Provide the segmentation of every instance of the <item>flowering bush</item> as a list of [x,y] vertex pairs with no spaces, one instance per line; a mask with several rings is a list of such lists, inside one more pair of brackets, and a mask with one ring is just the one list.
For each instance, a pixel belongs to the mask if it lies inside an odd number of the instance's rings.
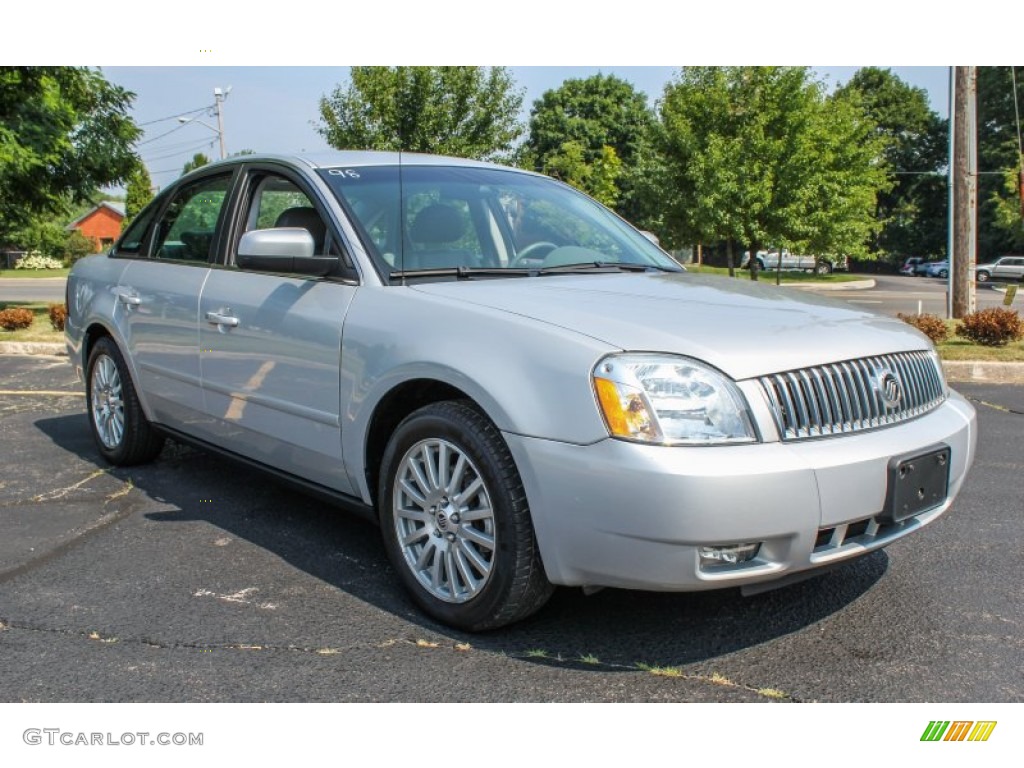
[[33,252],[17,260],[14,265],[14,269],[61,269],[64,265],[60,260],[45,256],[37,252]]
[[10,331],[31,327],[35,316],[31,310],[20,308],[9,308],[0,311],[0,328]]
[[957,335],[986,346],[1002,346],[1011,341],[1017,341],[1024,337],[1024,321],[1017,311],[998,307],[976,311],[963,317],[956,331]]
[[65,328],[65,324],[67,315],[67,308],[65,304],[50,304],[48,308],[49,318],[51,326],[55,331],[63,332]]
[[947,339],[948,333],[947,327],[943,319],[936,315],[927,313],[919,315],[906,315],[898,312],[898,317],[907,323],[913,326],[930,338],[933,343],[938,343]]

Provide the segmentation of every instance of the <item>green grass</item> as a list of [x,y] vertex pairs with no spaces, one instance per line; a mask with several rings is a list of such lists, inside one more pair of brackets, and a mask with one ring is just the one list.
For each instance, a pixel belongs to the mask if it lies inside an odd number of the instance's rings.
[[[865,279],[870,276],[857,275],[841,272],[837,272],[827,275],[819,275],[808,272],[796,271],[782,271],[781,276],[782,284],[798,282],[827,283],[838,283],[855,281]],[[705,265],[685,264],[687,271],[699,274],[716,275],[728,277],[728,269],[723,267],[712,267]],[[775,284],[776,271],[760,271],[759,276],[759,282]],[[735,273],[735,279],[750,280],[749,270],[736,268]]]
[[0,342],[6,341],[23,342],[39,342],[64,343],[64,332],[55,331],[50,324],[48,312],[49,303],[0,302],[0,309],[13,308],[22,308],[31,310],[35,315],[33,323],[29,328],[10,331],[0,328]]
[[5,278],[50,278],[67,277],[71,268],[63,268],[59,269],[40,269],[36,270],[28,269],[0,269],[0,279]]

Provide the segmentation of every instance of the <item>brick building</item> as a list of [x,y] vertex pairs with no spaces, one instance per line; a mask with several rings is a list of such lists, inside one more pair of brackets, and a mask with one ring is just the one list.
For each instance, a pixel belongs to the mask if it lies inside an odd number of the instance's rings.
[[121,225],[125,215],[124,203],[118,202],[104,201],[94,208],[68,225],[65,229],[69,231],[77,230],[83,235],[93,241],[95,245],[95,251],[99,252],[109,247],[121,233]]

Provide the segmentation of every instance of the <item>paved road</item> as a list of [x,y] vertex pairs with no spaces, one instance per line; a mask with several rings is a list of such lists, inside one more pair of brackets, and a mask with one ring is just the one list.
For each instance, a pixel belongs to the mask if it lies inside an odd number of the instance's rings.
[[[827,295],[885,314],[894,315],[898,313],[911,314],[921,312],[946,316],[947,300],[947,282],[936,278],[892,276],[875,276],[876,286],[869,290],[845,290],[829,291]],[[1004,295],[989,284],[977,286],[977,309],[983,309],[994,306],[1002,306]],[[1013,306],[1019,310],[1024,305],[1024,292],[1019,292]]]
[[[0,394],[0,437],[7,463],[0,486],[0,701],[769,701],[782,694],[787,700],[1016,702],[1024,699],[1024,617],[1020,480],[1024,466],[1024,387],[963,387],[979,404],[982,434],[977,464],[955,509],[915,537],[811,581],[749,599],[731,591],[693,595],[659,595],[608,590],[591,597],[563,589],[541,613],[521,625],[476,637],[452,631],[424,619],[406,600],[387,564],[374,528],[219,458],[170,444],[155,465],[114,471],[102,465],[91,443],[80,395]],[[0,378],[6,391],[78,392],[66,359],[0,357]],[[636,665],[667,668],[656,675]]]
[[59,302],[64,301],[66,278],[1,278],[0,283],[0,301],[23,302]]

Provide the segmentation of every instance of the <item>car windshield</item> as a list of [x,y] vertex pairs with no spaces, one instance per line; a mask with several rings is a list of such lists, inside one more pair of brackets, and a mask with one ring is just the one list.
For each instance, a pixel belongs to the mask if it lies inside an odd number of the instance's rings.
[[569,187],[548,178],[509,170],[454,166],[396,165],[323,169],[321,173],[362,231],[363,238],[384,273],[407,275],[450,272],[455,275],[541,274],[568,271],[576,267],[598,271],[645,268],[676,271],[680,267],[654,244],[607,209]]

